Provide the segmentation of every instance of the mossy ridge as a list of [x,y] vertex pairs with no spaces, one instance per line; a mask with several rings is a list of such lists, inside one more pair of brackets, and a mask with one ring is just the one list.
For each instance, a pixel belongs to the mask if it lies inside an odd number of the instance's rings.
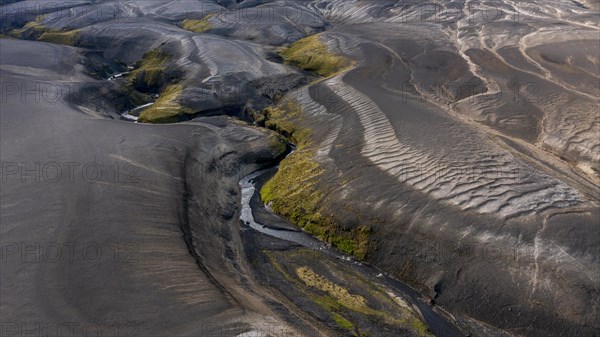
[[266,250],[260,251],[267,256],[272,266],[299,290],[303,292],[308,297],[316,304],[326,310],[330,315],[332,320],[341,328],[349,331],[356,335],[354,332],[356,329],[353,323],[340,314],[341,307],[340,303],[330,296],[326,295],[324,296],[308,293],[303,289],[305,285],[297,276],[293,276],[285,270],[283,266],[278,261],[278,257],[281,258],[286,257],[287,267],[294,270],[293,266],[290,266],[290,261],[293,265],[293,260],[306,254],[310,254],[314,257],[315,252],[311,250],[299,249],[301,250],[296,250],[276,253]]
[[38,15],[34,21],[28,22],[21,28],[14,29],[8,32],[8,36],[13,37],[19,39],[36,40],[44,33],[51,30],[42,24],[43,20],[45,19],[45,15]]
[[343,316],[340,312],[342,310],[341,306],[335,299],[328,295],[321,296],[315,295],[310,295],[309,298],[315,303],[329,313],[331,318],[341,329],[351,331],[355,337],[357,335],[355,332],[357,327],[350,321]]
[[149,88],[153,87],[160,86],[164,80],[165,73],[168,61],[171,59],[171,55],[163,51],[157,49],[145,53],[141,61],[138,62],[135,69],[128,75],[128,79],[135,85],[140,83]]
[[347,289],[332,282],[316,273],[310,267],[300,267],[296,269],[296,273],[301,280],[307,285],[318,289],[327,293],[332,297],[335,298],[337,303],[349,309],[360,312],[365,312],[369,310],[366,300],[363,296],[350,294]]
[[[260,251],[268,258],[270,263],[276,271],[283,275],[284,278],[293,285],[298,290],[302,291],[302,294],[310,298],[313,302],[321,307],[331,314],[331,318],[343,329],[351,331],[356,330],[353,324],[337,312],[340,310],[340,304],[338,303],[332,298],[328,296],[320,296],[307,293],[303,288],[304,283],[303,283],[296,277],[287,272],[284,268],[278,261],[279,258],[283,258],[285,256],[292,258],[297,257],[298,254],[315,253],[312,251],[307,251],[303,249],[276,253],[265,249]],[[289,265],[290,260],[286,260],[286,267],[294,269]]]
[[289,100],[275,107],[270,107],[265,110],[266,121],[265,125],[288,138],[297,145],[297,151],[289,156],[281,162],[279,169],[275,176],[264,185],[260,192],[263,202],[270,204],[275,212],[287,218],[295,224],[322,240],[331,244],[339,249],[360,259],[364,259],[367,251],[371,231],[369,227],[363,226],[350,230],[344,230],[330,217],[323,216],[324,211],[321,205],[324,193],[317,188],[316,184],[324,171],[320,164],[314,161],[316,146],[312,143],[310,129],[301,127],[294,123],[302,118],[301,107],[293,101]]
[[[404,321],[392,317],[386,313],[373,309],[368,305],[367,301],[363,296],[351,294],[348,289],[337,284],[318,274],[308,267],[305,266],[296,268],[296,273],[298,276],[306,285],[317,289],[328,294],[328,297],[332,298],[337,305],[362,314],[369,315],[378,316],[384,319],[389,323],[394,324],[403,324]],[[339,309],[339,307],[334,308]]]
[[135,68],[127,77],[128,82],[125,86],[129,96],[134,100],[138,101],[143,98],[160,90],[160,95],[153,105],[147,108],[141,112],[138,121],[145,123],[170,123],[179,121],[181,116],[187,114],[194,114],[193,110],[180,104],[179,99],[184,89],[183,83],[179,82],[178,75],[167,75],[168,65],[173,56],[168,53],[159,49],[155,49],[145,53],[142,59],[137,63]]
[[311,35],[296,42],[284,49],[279,53],[286,63],[317,74],[324,77],[331,77],[353,66],[354,62],[345,57],[331,53],[326,46],[321,40],[319,35]]
[[[404,318],[400,319],[391,316],[389,313],[371,308],[363,296],[350,294],[347,289],[330,281],[326,278],[316,273],[310,268],[305,266],[296,268],[296,274],[307,286],[315,288],[328,294],[314,298],[315,302],[332,313],[334,320],[343,307],[352,311],[366,315],[378,317],[388,324],[409,327],[421,336],[433,336],[424,323],[419,319],[411,315],[403,314]],[[353,332],[357,329],[352,324]],[[346,323],[345,328],[349,327]],[[346,320],[350,325],[352,323]]]
[[433,336],[433,335],[429,330],[429,329],[425,323],[418,319],[414,319],[410,321],[410,326],[421,336]]
[[198,20],[194,19],[186,19],[181,22],[181,27],[186,30],[197,33],[203,33],[213,28],[209,21],[213,16],[214,18],[214,13],[207,15],[201,19]]
[[42,24],[43,20],[45,19],[45,15],[40,15],[33,21],[27,23],[22,28],[14,29],[8,33],[8,37],[20,39],[33,40],[50,43],[74,46],[77,44],[80,30],[54,30]]
[[350,331],[354,331],[355,329],[354,324],[352,323],[342,316],[340,314],[334,313],[332,316],[332,317],[336,323],[337,324],[342,328]]
[[274,136],[270,137],[270,147],[275,153],[284,154],[288,148],[288,141],[282,136],[278,134]]
[[291,120],[302,118],[302,114],[301,107],[296,103],[290,100],[285,102],[278,106],[267,107],[264,111],[263,116],[265,119],[265,125],[266,127],[275,131],[290,139],[299,148],[303,147],[306,143],[310,141],[310,130],[307,128],[303,128],[296,125]]
[[181,105],[178,100],[183,90],[183,85],[180,83],[168,85],[162,92],[159,97],[153,105],[141,112],[138,121],[146,123],[165,123],[176,122],[181,115],[194,113],[191,109],[190,109]]
[[72,46],[76,46],[79,36],[79,30],[72,30],[70,31],[47,31],[42,34],[37,40],[39,41],[57,44],[67,45]]
[[278,171],[273,178],[266,183],[261,190],[261,197],[263,201],[269,204],[275,212],[287,218],[300,227],[322,240],[331,244],[339,249],[360,259],[365,257],[368,245],[370,229],[363,227],[349,231],[342,230],[331,218],[323,216],[320,204],[324,194],[316,188],[316,183],[323,170],[313,159],[314,155],[314,149],[301,148],[282,161]]
[[[357,314],[371,317],[370,321],[383,322],[387,325],[406,328],[416,332],[421,336],[433,336],[411,307],[397,299],[384,288],[350,269],[342,268],[337,264],[325,259],[316,251],[305,248],[283,251],[271,251],[264,249],[260,251],[268,257],[270,263],[276,271],[284,276],[294,288],[328,313],[330,318],[342,329],[357,335],[366,336],[369,331],[360,329],[359,323],[354,321]],[[334,279],[315,271],[321,268],[333,274]],[[352,280],[353,286],[343,285],[340,280]],[[352,294],[350,289],[361,289],[359,294]],[[307,263],[312,260],[315,264],[308,268]]]

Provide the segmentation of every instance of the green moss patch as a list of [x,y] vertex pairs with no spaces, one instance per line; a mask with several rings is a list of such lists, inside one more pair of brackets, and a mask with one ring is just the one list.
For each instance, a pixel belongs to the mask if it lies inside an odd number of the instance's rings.
[[62,31],[50,29],[50,28],[43,25],[44,16],[42,15],[37,17],[35,21],[28,22],[26,25],[21,28],[13,30],[7,34],[10,37],[29,40],[36,40],[44,42],[66,45],[75,46],[78,40],[79,30]]
[[354,331],[355,328],[353,324],[342,316],[336,313],[335,312],[332,316],[335,322],[343,329],[351,331]]
[[181,26],[183,29],[197,33],[203,33],[211,29],[212,27],[209,21],[214,15],[215,14],[210,14],[199,20],[189,19],[185,19],[185,20],[181,22]]
[[136,66],[136,69],[131,72],[128,76],[136,88],[142,87],[142,89],[151,89],[160,86],[164,83],[167,64],[171,57],[169,54],[160,50],[154,50],[146,53]]
[[265,123],[266,127],[275,131],[290,139],[293,142],[300,148],[310,141],[310,130],[307,128],[303,128],[296,125],[292,120],[301,118],[302,114],[301,107],[297,104],[289,101],[279,106],[266,108],[264,113]]
[[344,230],[332,218],[322,215],[325,211],[322,205],[324,193],[316,186],[325,170],[320,164],[313,160],[317,147],[312,143],[310,129],[299,126],[296,122],[302,119],[302,111],[298,104],[288,101],[276,107],[267,108],[265,112],[267,127],[278,132],[288,138],[297,145],[297,150],[281,162],[279,169],[275,176],[263,186],[260,192],[263,202],[270,205],[275,212],[287,218],[295,224],[326,242],[331,244],[339,249],[360,259],[364,259],[367,251],[371,231],[368,227],[363,226],[350,230]]
[[347,58],[329,52],[327,47],[320,39],[319,35],[312,35],[296,42],[289,47],[280,52],[280,56],[282,56],[286,63],[290,64],[325,77],[329,77],[341,72],[352,66],[353,62]]
[[432,335],[425,323],[418,319],[412,319],[410,322],[410,326],[421,336],[430,336]]
[[140,114],[139,119],[140,122],[151,123],[168,123],[177,121],[179,116],[192,113],[191,109],[185,107],[180,104],[178,100],[183,90],[183,84],[173,84],[168,86],[161,92],[160,96],[153,105],[146,109]]
[[276,153],[284,154],[286,151],[288,147],[288,141],[283,137],[279,135],[270,138],[270,146],[272,150]]
[[312,301],[329,313],[331,318],[341,329],[346,330],[353,332],[353,335],[357,335],[354,332],[356,328],[355,325],[346,318],[340,313],[342,306],[332,297],[328,295],[321,296],[313,295],[308,297],[310,297]]
[[[316,273],[309,267],[304,266],[296,269],[296,273],[301,280],[308,286],[320,290],[328,295],[314,297],[313,300],[325,309],[332,313],[332,317],[340,327],[352,331],[355,329],[352,323],[339,314],[343,308],[366,315],[377,317],[386,323],[391,325],[404,326],[409,326],[421,336],[431,336],[426,325],[420,320],[412,315],[405,313],[402,319],[393,316],[385,311],[373,309],[364,297],[360,295],[351,294],[347,288],[335,283]],[[392,303],[388,298],[387,303]]]
[[318,289],[327,293],[332,297],[336,299],[336,302],[352,310],[361,312],[368,310],[368,307],[365,298],[359,295],[350,294],[347,289],[330,281],[314,272],[310,267],[300,267],[296,269],[296,273],[301,280],[307,285]]
[[138,121],[148,123],[168,123],[180,121],[180,116],[193,113],[191,109],[180,104],[179,100],[184,89],[184,85],[179,81],[176,73],[172,71],[167,75],[169,64],[172,57],[169,53],[157,49],[145,53],[142,59],[137,63],[135,68],[128,76],[129,83],[127,86],[131,98],[143,97],[145,93],[155,93],[160,91],[159,97],[154,104],[141,112]]
[[74,30],[70,31],[48,31],[43,33],[38,39],[38,41],[66,45],[75,46],[78,40],[79,34],[79,30]]
[[[286,283],[282,288],[286,297],[295,303],[299,303],[310,312],[315,314],[330,324],[334,323],[340,330],[346,331],[350,334],[361,336],[372,335],[381,328],[385,330],[398,328],[416,332],[420,336],[433,336],[414,309],[400,298],[389,292],[388,288],[359,273],[336,259],[323,256],[320,252],[305,248],[280,251],[261,250],[267,257],[273,273],[269,276],[269,280],[283,280],[276,275],[282,274],[286,282],[277,281],[276,284]],[[295,302],[299,298],[308,298],[312,303],[307,306],[305,301]],[[327,315],[323,316],[323,309]]]
[[20,39],[36,40],[44,33],[51,30],[43,25],[42,24],[44,19],[43,15],[37,17],[35,21],[28,22],[23,27],[18,29],[14,29],[8,33],[8,36]]

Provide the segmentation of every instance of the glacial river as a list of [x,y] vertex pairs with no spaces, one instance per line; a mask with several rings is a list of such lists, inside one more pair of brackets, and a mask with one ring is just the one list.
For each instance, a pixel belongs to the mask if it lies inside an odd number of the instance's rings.
[[[389,276],[375,267],[358,261],[346,254],[340,252],[305,232],[270,228],[264,224],[258,223],[254,218],[251,200],[257,192],[256,182],[264,175],[273,173],[273,169],[264,169],[253,173],[240,180],[239,184],[241,188],[242,200],[242,207],[240,218],[244,225],[262,233],[316,250],[328,255],[333,255],[351,266],[355,271],[364,275],[374,276],[390,291],[389,295],[400,299],[408,304],[419,313],[429,328],[436,336],[453,337],[465,336],[450,321],[448,315],[427,304],[422,295],[403,283]],[[259,206],[265,208],[264,204]]]

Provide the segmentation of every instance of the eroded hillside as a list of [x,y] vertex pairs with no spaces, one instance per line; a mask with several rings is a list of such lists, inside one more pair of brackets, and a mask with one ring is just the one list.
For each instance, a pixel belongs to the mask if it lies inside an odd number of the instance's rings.
[[[598,336],[600,133],[600,78],[599,5],[597,1],[434,1],[430,2],[346,0],[284,1],[228,0],[78,1],[49,2],[1,1],[0,41],[2,172],[2,251],[1,314],[3,335],[45,334],[58,326],[59,335],[82,335],[92,328],[104,335],[185,336],[211,335],[318,336],[350,335],[365,336]],[[278,170],[245,180],[246,175],[282,161]]]

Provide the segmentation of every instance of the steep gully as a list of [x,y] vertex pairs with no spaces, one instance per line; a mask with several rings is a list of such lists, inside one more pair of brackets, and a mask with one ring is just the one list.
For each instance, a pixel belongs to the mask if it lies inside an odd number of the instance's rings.
[[334,248],[327,245],[305,232],[271,228],[268,223],[257,223],[252,212],[258,207],[268,210],[262,202],[258,205],[251,203],[251,199],[258,193],[256,183],[260,179],[275,173],[272,169],[264,169],[255,172],[241,179],[239,183],[241,190],[241,208],[240,219],[244,225],[264,234],[287,241],[291,244],[299,244],[325,255],[334,256],[342,261],[353,270],[362,275],[374,275],[378,278],[380,285],[390,290],[394,296],[402,299],[410,305],[422,318],[431,331],[437,336],[452,337],[465,335],[458,330],[452,322],[449,314],[426,302],[422,295],[405,284],[391,277],[375,267],[356,260],[348,255],[342,253]]
[[[258,207],[271,212],[262,202],[258,204],[250,202],[254,197],[258,197],[257,181],[263,178],[269,178],[277,172],[271,167],[254,172],[242,178],[239,182],[241,193],[241,204],[240,219],[243,225],[256,231],[288,242],[292,245],[298,244],[323,254],[337,258],[360,275],[369,275],[376,276],[379,281],[379,285],[389,290],[391,295],[402,300],[410,305],[421,317],[432,333],[437,336],[452,337],[468,336],[461,332],[452,322],[452,316],[448,313],[428,302],[423,295],[401,282],[391,277],[386,273],[371,265],[356,260],[352,257],[339,251],[316,238],[306,232],[275,228],[266,223],[260,223],[255,220],[253,212]],[[154,102],[150,102],[121,113],[122,120],[137,123],[139,113],[144,109],[154,104]],[[128,73],[121,73],[108,77],[108,81],[118,80]],[[287,155],[291,155],[295,150],[291,150]],[[188,241],[189,246],[193,245]]]
[[[380,285],[391,290],[394,296],[398,297],[409,303],[414,310],[419,314],[432,332],[438,336],[453,337],[464,336],[451,321],[450,315],[430,305],[421,294],[403,283],[389,276],[384,272],[375,267],[359,261],[322,242],[306,232],[272,228],[268,223],[263,224],[256,222],[253,213],[253,207],[261,207],[268,210],[264,204],[257,205],[251,204],[251,199],[258,193],[256,182],[261,178],[274,175],[276,172],[271,168],[267,168],[252,173],[242,178],[239,182],[241,190],[241,206],[240,219],[245,226],[264,234],[312,249],[322,254],[333,256],[346,263],[353,270],[362,275],[375,275],[380,281]],[[123,120],[137,123],[137,117],[131,113],[137,113],[154,103],[148,103],[122,113]],[[294,152],[290,151],[288,156]]]

